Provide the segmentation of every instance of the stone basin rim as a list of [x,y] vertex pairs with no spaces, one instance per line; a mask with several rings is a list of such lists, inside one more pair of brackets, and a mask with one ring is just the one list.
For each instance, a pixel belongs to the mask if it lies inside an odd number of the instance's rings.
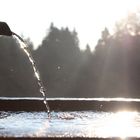
[[[95,111],[112,111],[125,110],[136,111],[140,111],[140,99],[122,98],[47,98],[47,101],[52,111],[86,111],[90,110]],[[0,111],[45,111],[46,109],[44,104],[43,103],[43,98],[32,98],[26,97],[22,98],[12,97],[0,97]]]

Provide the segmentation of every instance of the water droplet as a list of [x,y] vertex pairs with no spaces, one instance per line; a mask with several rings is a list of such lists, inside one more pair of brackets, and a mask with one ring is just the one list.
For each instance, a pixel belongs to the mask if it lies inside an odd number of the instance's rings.
[[61,67],[59,66],[57,68],[59,71]]

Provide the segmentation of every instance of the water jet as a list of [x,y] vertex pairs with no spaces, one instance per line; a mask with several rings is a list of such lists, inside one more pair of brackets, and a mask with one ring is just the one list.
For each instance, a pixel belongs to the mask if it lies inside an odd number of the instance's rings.
[[18,38],[15,39],[17,39],[20,45],[20,46],[28,57],[28,58],[31,63],[34,73],[35,76],[38,82],[38,84],[40,88],[40,92],[42,95],[44,99],[43,101],[48,113],[49,116],[50,110],[49,106],[46,100],[46,90],[44,86],[38,70],[36,66],[35,61],[32,56],[30,52],[26,43],[20,36],[13,32],[11,30],[6,22],[0,22],[0,35],[10,36],[14,36]]

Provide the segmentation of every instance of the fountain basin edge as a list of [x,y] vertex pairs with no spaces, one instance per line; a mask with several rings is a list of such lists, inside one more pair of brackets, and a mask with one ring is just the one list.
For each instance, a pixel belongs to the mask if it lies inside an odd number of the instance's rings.
[[[131,111],[140,111],[140,100],[138,99],[127,99],[109,98],[48,98],[47,101],[50,107],[51,111],[85,111],[89,110],[96,111],[104,111],[106,112],[113,111],[111,112],[118,111],[126,110]],[[1,97],[0,100],[0,111],[45,111],[46,109],[44,104],[43,103],[43,99],[41,98],[5,98]]]

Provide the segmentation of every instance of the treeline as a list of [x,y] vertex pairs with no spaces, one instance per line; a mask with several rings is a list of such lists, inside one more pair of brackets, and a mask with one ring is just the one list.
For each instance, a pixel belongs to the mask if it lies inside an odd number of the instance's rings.
[[[47,90],[47,97],[131,97],[135,98],[140,97],[140,52],[140,17],[136,14],[131,14],[124,20],[122,20],[115,25],[116,29],[114,33],[110,34],[107,28],[102,31],[100,39],[98,41],[94,51],[91,51],[90,47],[91,46],[87,45],[85,50],[80,50],[78,36],[75,30],[71,31],[67,28],[63,28],[59,29],[52,24],[51,24],[48,35],[44,38],[41,45],[35,50],[33,49],[33,45],[30,39],[26,40],[30,50],[36,62],[36,64],[40,72],[44,85]],[[30,63],[26,55],[22,50],[19,45],[19,44],[15,39],[2,36],[0,38],[0,96],[42,96],[39,92],[39,88]]]

